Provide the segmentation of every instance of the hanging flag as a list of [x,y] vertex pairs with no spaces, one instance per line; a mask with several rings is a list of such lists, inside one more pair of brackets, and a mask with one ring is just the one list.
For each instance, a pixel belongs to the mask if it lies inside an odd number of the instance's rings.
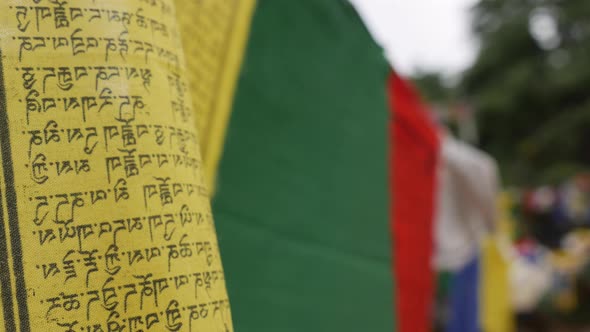
[[480,260],[479,256],[474,256],[468,263],[455,273],[451,282],[450,297],[450,310],[449,321],[445,332],[480,332],[480,317],[479,313],[480,305],[479,291],[480,265]]
[[259,1],[254,13],[249,42],[219,168],[213,207],[232,306],[234,325],[237,331],[394,331],[392,262],[388,212],[389,207],[387,157],[387,112],[386,80],[389,68],[382,51],[372,39],[352,6],[346,1],[322,0],[273,0]]
[[210,191],[214,192],[216,173],[226,134],[227,124],[231,115],[232,102],[247,40],[252,16],[256,0],[223,1],[215,0],[175,0],[178,22],[181,29],[183,46],[191,92],[193,96],[193,105],[186,105],[184,100],[176,101],[173,107],[181,114],[192,108],[197,115],[197,125],[203,165],[205,182]]
[[482,248],[482,271],[479,291],[481,298],[480,313],[483,330],[487,332],[511,332],[515,331],[515,323],[511,298],[509,272],[510,266],[509,261],[511,254],[511,240],[515,223],[512,217],[512,199],[510,193],[506,192],[502,192],[498,196],[497,204],[498,208],[498,218],[495,233],[484,240]]
[[496,163],[490,156],[454,138],[449,134],[445,134],[442,140],[440,169],[439,170],[439,200],[435,231],[436,237],[436,265],[439,270],[453,273],[450,290],[450,312],[446,332],[478,332],[483,324],[480,315],[481,265],[487,268],[485,257],[483,264],[480,255],[481,243],[495,226],[496,220],[496,202],[498,183]]
[[389,81],[390,104],[394,120],[390,128],[390,144],[392,160],[390,164],[391,170],[390,185],[392,189],[392,202],[391,225],[393,241],[394,269],[397,288],[396,306],[397,304],[398,332],[426,332],[431,330],[433,317],[434,293],[434,273],[432,265],[433,237],[433,222],[435,214],[436,177],[439,142],[435,126],[429,117],[417,93],[411,85],[393,73]]
[[480,285],[479,294],[481,299],[479,303],[481,324],[483,331],[488,332],[511,332],[515,330],[510,297],[510,288],[508,272],[509,266],[501,251],[499,239],[491,236],[484,240],[482,247]]
[[440,270],[453,271],[459,271],[472,261],[479,253],[481,242],[494,226],[496,221],[496,202],[498,183],[496,163],[491,157],[469,145],[454,138],[449,133],[442,138],[438,202],[436,228],[436,265]]

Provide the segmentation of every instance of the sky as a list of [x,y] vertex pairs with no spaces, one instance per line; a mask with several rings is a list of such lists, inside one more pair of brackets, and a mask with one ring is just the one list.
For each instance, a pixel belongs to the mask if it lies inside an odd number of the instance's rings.
[[356,7],[377,42],[385,49],[386,55],[396,70],[402,74],[409,75],[419,70],[432,70],[439,71],[448,76],[453,76],[468,68],[473,61],[477,51],[477,45],[470,33],[470,27],[469,8],[475,4],[476,0],[350,0]]

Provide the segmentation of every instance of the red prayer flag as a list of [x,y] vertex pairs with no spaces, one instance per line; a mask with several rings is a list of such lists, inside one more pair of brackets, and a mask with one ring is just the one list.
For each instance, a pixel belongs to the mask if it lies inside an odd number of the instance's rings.
[[426,332],[431,330],[434,289],[434,274],[432,262],[433,250],[433,221],[435,216],[436,179],[439,145],[439,140],[435,126],[413,86],[392,72],[388,82],[391,115],[393,119],[390,123],[390,176],[391,206],[390,219],[393,244],[394,272],[397,288],[396,304],[399,332]]

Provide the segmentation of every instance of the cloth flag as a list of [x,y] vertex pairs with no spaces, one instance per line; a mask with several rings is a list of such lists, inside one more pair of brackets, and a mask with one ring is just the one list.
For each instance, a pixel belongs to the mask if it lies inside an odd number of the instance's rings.
[[387,106],[386,83],[389,68],[382,51],[372,39],[353,7],[346,1],[322,0],[260,0],[254,12],[249,41],[218,171],[213,207],[236,331],[242,332],[279,331],[393,331],[396,317],[393,306],[394,290],[389,224]]
[[393,120],[390,132],[390,144],[392,160],[390,164],[392,199],[391,227],[393,240],[394,270],[397,288],[396,299],[399,332],[426,332],[431,330],[433,317],[434,273],[432,264],[433,250],[433,222],[435,217],[436,179],[439,143],[435,125],[430,118],[415,89],[396,74],[391,74],[389,82],[390,103]]

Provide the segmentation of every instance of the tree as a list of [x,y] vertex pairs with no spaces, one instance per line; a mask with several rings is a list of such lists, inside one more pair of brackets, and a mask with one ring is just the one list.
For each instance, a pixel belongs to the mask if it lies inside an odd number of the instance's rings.
[[465,96],[476,110],[480,129],[480,141],[483,149],[489,152],[499,160],[505,180],[513,184],[528,184],[557,181],[570,174],[590,167],[590,53],[590,2],[586,0],[480,0],[473,10],[473,30],[480,43],[480,50],[474,65],[465,74],[460,85],[460,93]]

